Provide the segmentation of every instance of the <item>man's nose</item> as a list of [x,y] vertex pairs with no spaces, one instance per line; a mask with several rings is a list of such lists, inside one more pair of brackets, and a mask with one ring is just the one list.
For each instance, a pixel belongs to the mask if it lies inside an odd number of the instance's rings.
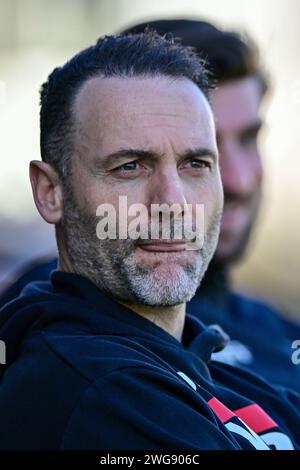
[[183,211],[185,203],[187,203],[184,188],[181,180],[178,174],[177,168],[167,168],[159,172],[158,172],[154,179],[151,183],[151,203],[160,204],[167,204],[170,206],[173,204],[177,204],[181,206]]

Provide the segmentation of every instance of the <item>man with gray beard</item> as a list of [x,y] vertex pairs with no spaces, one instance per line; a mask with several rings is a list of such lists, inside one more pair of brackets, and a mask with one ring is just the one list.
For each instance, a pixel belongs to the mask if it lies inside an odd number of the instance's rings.
[[[34,199],[41,216],[50,224],[55,224],[59,256],[59,269],[52,274],[50,282],[35,282],[27,286],[20,297],[0,310],[0,338],[6,346],[6,364],[1,370],[0,409],[3,431],[0,449],[74,449],[121,450],[144,449],[192,450],[293,449],[300,443],[300,397],[294,392],[276,388],[246,371],[210,361],[211,354],[224,348],[228,338],[218,327],[206,327],[196,318],[185,313],[186,303],[194,295],[217,245],[223,201],[214,123],[209,102],[209,81],[201,60],[190,49],[147,30],[144,34],[105,37],[52,72],[41,91],[41,161],[31,161],[30,173]],[[114,237],[115,227],[108,226],[107,237],[102,237],[97,214],[103,210],[121,213],[120,197],[128,202],[127,237]],[[152,224],[153,206],[158,208],[155,225],[163,235],[166,211],[175,204],[178,210],[171,215],[169,236],[147,237]],[[135,203],[145,210],[146,217],[135,218],[131,210]],[[204,208],[204,222],[197,226],[199,202]],[[187,219],[192,221],[181,237],[178,228]],[[201,236],[191,239],[195,227]]]
[[[188,216],[182,212],[182,206],[176,203],[172,205],[177,207],[176,218],[173,211],[169,211],[170,217],[169,223],[171,240],[163,236],[162,225],[159,221],[159,214],[151,210],[151,219],[146,217],[141,218],[142,226],[139,230],[138,237],[132,235],[125,239],[115,239],[115,233],[118,229],[118,222],[111,238],[107,236],[103,239],[96,238],[96,228],[99,219],[81,207],[77,201],[73,189],[67,184],[64,190],[64,220],[61,226],[62,234],[61,238],[65,240],[67,255],[75,272],[89,278],[101,289],[122,302],[130,302],[132,306],[141,304],[156,307],[172,307],[189,300],[199,285],[216,245],[221,213],[220,208],[208,223],[208,231],[205,244],[200,245],[200,240],[196,241],[196,245],[190,242],[196,230],[195,223],[190,228],[187,224],[184,228],[185,240],[175,241],[178,237],[182,236],[183,221]],[[141,263],[137,256],[140,249],[147,252]],[[164,210],[163,216],[168,216],[168,205],[164,208],[164,203],[156,205]],[[162,283],[161,275],[164,270],[166,275]],[[186,251],[184,263],[182,251]],[[120,212],[120,201],[118,201],[118,212]],[[167,217],[165,217],[165,228],[167,228]],[[158,256],[153,253],[164,253]],[[154,237],[157,232],[159,237]],[[188,251],[194,252],[187,255]],[[197,227],[201,231],[203,227]],[[156,228],[155,219],[158,223]]]

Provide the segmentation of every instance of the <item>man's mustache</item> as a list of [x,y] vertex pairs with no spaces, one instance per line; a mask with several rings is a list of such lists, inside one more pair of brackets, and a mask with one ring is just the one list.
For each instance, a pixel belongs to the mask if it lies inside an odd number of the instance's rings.
[[[146,240],[153,240],[157,241],[162,240],[171,240],[175,241],[179,240],[183,242],[194,242],[199,237],[200,239],[199,227],[196,227],[196,223],[184,225],[181,221],[180,223],[176,222],[170,223],[170,230],[164,233],[164,225],[160,223],[161,224],[150,224],[143,228],[140,228],[138,238],[132,239],[130,235],[130,230],[128,234],[127,243],[133,245],[131,246],[136,246],[142,243]],[[204,230],[204,227],[200,227],[200,230]],[[199,230],[196,232],[197,228]]]

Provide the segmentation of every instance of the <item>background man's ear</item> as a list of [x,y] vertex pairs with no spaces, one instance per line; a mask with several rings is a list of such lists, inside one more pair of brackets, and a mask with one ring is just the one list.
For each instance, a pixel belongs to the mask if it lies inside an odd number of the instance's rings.
[[57,174],[52,166],[42,161],[30,161],[30,178],[35,204],[40,214],[47,223],[56,224],[61,221],[63,212],[63,205],[61,183]]

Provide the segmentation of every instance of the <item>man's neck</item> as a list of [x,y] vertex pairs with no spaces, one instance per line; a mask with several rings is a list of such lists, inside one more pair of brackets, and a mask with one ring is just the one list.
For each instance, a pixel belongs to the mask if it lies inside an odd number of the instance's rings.
[[185,319],[185,313],[186,303],[170,307],[150,307],[141,305],[133,304],[128,304],[124,302],[119,302],[123,305],[147,319],[163,329],[173,336],[181,343]]
[[73,273],[75,272],[73,268],[72,264],[70,260],[66,249],[65,248],[64,243],[60,242],[58,245],[59,256],[58,261],[58,269],[65,272]]
[[[120,302],[120,303],[136,313],[151,321],[166,331],[173,336],[179,341],[181,342],[182,335],[184,326],[186,307],[185,303],[169,307],[150,307],[141,305],[125,303],[126,302]],[[58,264],[60,270],[67,272],[75,272],[65,249],[60,249],[59,263]]]

